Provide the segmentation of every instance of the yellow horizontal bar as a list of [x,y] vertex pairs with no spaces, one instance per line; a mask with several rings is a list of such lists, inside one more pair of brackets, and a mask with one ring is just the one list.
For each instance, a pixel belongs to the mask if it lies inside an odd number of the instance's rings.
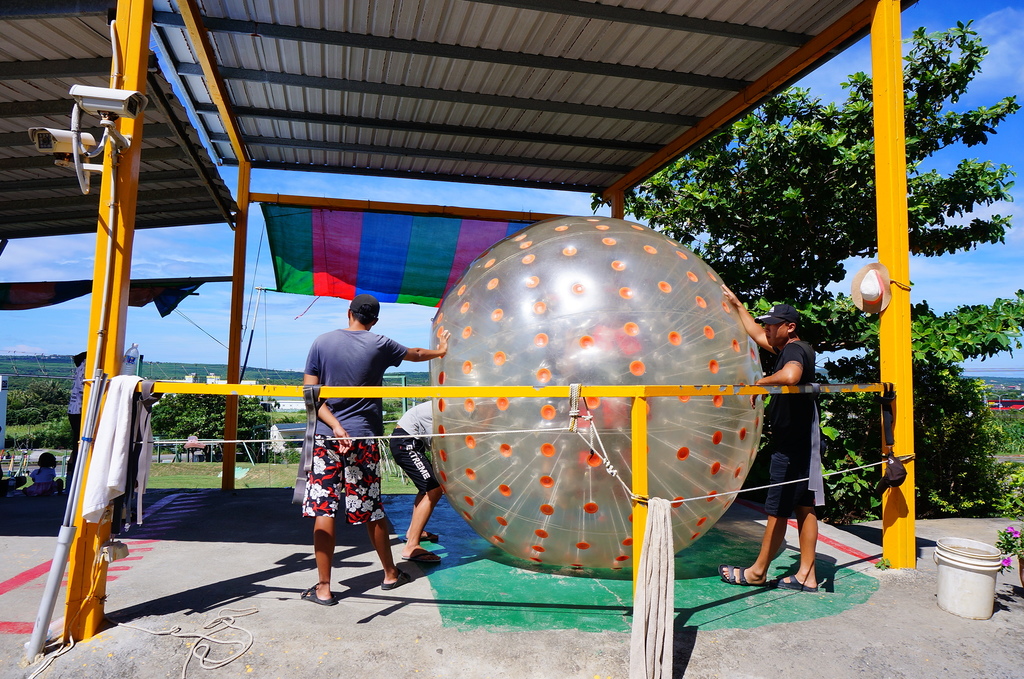
[[[563,398],[569,397],[570,387],[566,385],[541,387],[521,386],[411,386],[369,387],[322,387],[320,393],[321,398],[392,398],[407,397],[430,398],[474,397]],[[623,398],[734,395],[759,395],[789,393],[812,393],[816,388],[804,386],[695,385],[583,385],[581,389],[581,397]],[[154,381],[153,393],[166,395],[170,393],[302,398],[302,387],[297,385],[265,385],[209,384]],[[882,392],[892,386],[884,384],[831,384],[817,386],[818,393],[857,393]]]
[[268,203],[326,209],[407,214],[417,214],[467,219],[506,221],[524,221],[537,222],[561,216],[555,214],[448,206],[425,205],[346,199],[261,193],[250,193],[251,202]]

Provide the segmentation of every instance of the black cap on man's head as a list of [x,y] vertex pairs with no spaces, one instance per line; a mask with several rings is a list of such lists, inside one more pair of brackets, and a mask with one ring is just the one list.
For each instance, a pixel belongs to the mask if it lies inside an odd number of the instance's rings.
[[368,320],[378,320],[380,309],[380,305],[378,301],[374,296],[367,294],[359,294],[353,298],[350,305],[350,309],[354,314],[358,314]]
[[797,323],[799,319],[799,315],[797,311],[793,306],[786,304],[777,304],[772,307],[767,314],[757,317],[756,320],[767,325],[772,325],[780,323]]

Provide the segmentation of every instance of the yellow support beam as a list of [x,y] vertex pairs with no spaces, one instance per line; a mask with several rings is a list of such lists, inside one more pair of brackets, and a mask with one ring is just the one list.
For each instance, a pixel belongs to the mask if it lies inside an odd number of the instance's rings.
[[[895,450],[900,455],[914,455],[913,402],[909,268],[909,246],[904,111],[904,100],[899,0],[879,0],[873,17],[871,35],[875,146],[877,221],[879,261],[886,266],[893,282],[891,302],[880,318],[880,380],[895,384],[897,400],[894,406],[894,432]],[[883,555],[894,568],[916,568],[915,516],[915,462],[906,462],[907,477],[902,486],[887,490],[883,497]]]
[[[92,376],[97,368],[111,376],[119,374],[123,353],[144,113],[140,113],[135,119],[120,118],[117,123],[119,132],[132,138],[132,145],[121,151],[115,165],[114,151],[109,147],[104,156],[94,268],[86,374]],[[101,546],[110,536],[110,516],[109,509],[98,524],[84,523],[79,505],[75,514],[76,536],[70,551],[64,630],[65,638],[80,640],[91,638],[99,631],[104,621],[103,601],[106,594],[106,562],[97,559]],[[112,68],[110,87],[145,93],[152,14],[152,0],[120,0],[115,18],[116,40],[114,64],[120,66],[120,72]],[[79,472],[86,481],[89,460],[79,460]],[[87,437],[93,432],[82,432]]]
[[846,14],[792,53],[775,67],[737,93],[723,104],[675,139],[653,154],[602,192],[602,198],[611,203],[614,199],[614,193],[628,190],[645,180],[721,128],[756,106],[764,99],[798,78],[828,55],[862,31],[869,25],[876,0],[863,0]]
[[469,219],[504,221],[527,221],[536,222],[563,216],[554,214],[474,208],[382,202],[373,201],[261,193],[253,193],[249,196],[251,202],[325,209],[424,215]]
[[[236,202],[239,208],[235,221],[232,286],[230,310],[227,379],[231,384],[240,382],[242,332],[244,301],[248,214],[250,206],[250,189],[251,165],[248,160],[240,160],[238,171],[238,188]],[[222,461],[222,490],[233,490],[235,486],[236,443],[226,443],[223,448]],[[238,413],[239,395],[232,393],[227,395],[225,413],[224,438],[230,442],[237,438]]]
[[[634,496],[644,498],[649,497],[647,426],[648,403],[645,397],[638,396],[634,398],[631,410],[631,439],[632,445],[631,464],[632,492]],[[632,521],[633,553],[632,571],[634,593],[636,586],[649,506],[644,502],[638,502],[633,504]]]

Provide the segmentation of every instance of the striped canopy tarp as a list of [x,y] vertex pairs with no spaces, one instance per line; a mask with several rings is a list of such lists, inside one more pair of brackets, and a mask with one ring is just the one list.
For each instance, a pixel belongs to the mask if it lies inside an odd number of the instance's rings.
[[437,306],[447,290],[456,282],[471,262],[494,244],[531,223],[527,221],[490,221],[440,216],[402,214],[287,206],[262,203],[278,291],[350,299],[358,294],[370,293],[382,302],[407,303]]
[[[54,305],[89,294],[92,290],[92,280],[79,280],[77,281],[0,283],[0,310],[25,310]],[[151,302],[155,304],[161,316],[166,316],[172,312],[182,300],[194,293],[205,282],[222,282],[231,281],[230,277],[203,277],[205,278],[131,280],[128,301],[129,306],[142,307]]]

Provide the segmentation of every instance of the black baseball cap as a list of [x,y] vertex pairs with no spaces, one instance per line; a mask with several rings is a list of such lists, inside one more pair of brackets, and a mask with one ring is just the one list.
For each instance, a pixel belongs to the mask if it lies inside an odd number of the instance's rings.
[[377,299],[373,296],[369,294],[359,294],[353,298],[350,304],[350,311],[361,315],[369,320],[378,320],[380,309],[380,305]]
[[797,311],[793,306],[786,304],[777,304],[772,307],[767,314],[757,317],[757,321],[770,325],[781,323],[796,323],[799,319],[799,315]]

